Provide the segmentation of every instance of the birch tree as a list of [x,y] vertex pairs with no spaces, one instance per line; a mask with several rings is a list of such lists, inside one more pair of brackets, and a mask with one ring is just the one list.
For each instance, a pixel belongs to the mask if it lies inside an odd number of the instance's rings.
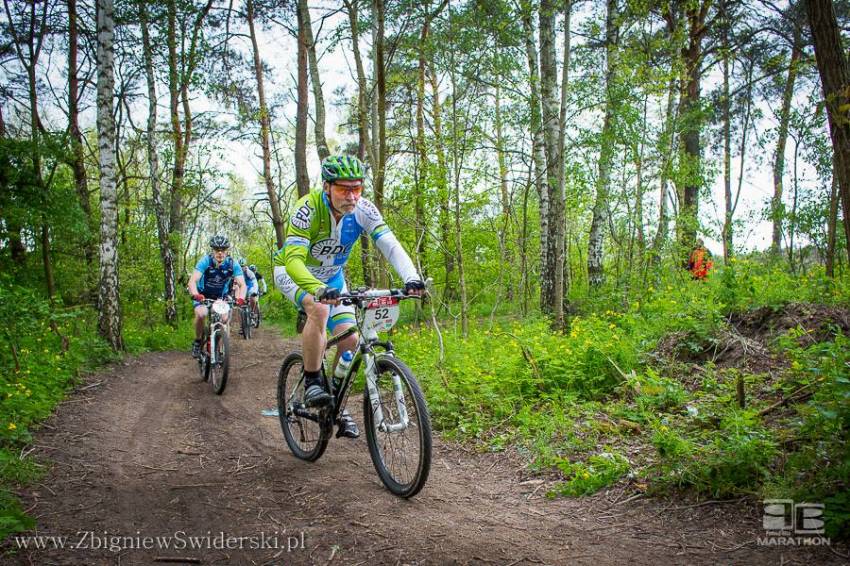
[[113,116],[114,67],[114,16],[112,0],[97,0],[97,120],[99,155],[101,222],[99,310],[99,332],[115,351],[124,350],[119,292],[117,223],[117,195],[115,161],[115,126]]

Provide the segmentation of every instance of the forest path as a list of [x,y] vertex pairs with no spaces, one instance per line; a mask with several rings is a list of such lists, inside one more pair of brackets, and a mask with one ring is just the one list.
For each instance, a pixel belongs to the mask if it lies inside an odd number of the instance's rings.
[[[53,548],[59,542],[41,539],[48,548],[20,550],[14,537],[4,542],[0,562],[24,564],[149,564],[184,559],[183,563],[222,564],[608,564],[843,563],[828,549],[759,547],[755,538],[763,536],[760,505],[737,503],[695,505],[675,500],[631,499],[619,487],[587,498],[548,500],[540,480],[531,480],[521,462],[507,454],[479,454],[436,438],[431,476],[422,492],[410,501],[395,497],[382,486],[370,460],[364,434],[359,440],[333,439],[325,455],[314,465],[294,458],[286,447],[277,418],[262,416],[261,410],[274,407],[277,374],[282,358],[298,343],[280,338],[274,330],[263,329],[247,343],[233,332],[234,358],[231,378],[222,397],[199,379],[196,365],[187,352],[150,353],[95,374],[60,406],[35,438],[35,453],[51,466],[43,481],[21,492],[23,502],[38,523],[37,535],[68,536],[64,549]],[[359,424],[363,426],[359,397],[348,403]],[[164,537],[173,547],[168,549],[144,537]],[[244,537],[241,550],[235,539],[221,541],[225,537]],[[203,548],[191,549],[193,536]],[[84,548],[67,548],[82,541]]]

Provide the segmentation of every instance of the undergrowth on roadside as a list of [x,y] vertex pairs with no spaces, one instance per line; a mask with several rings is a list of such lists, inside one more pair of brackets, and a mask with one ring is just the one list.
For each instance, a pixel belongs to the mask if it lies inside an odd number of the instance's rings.
[[[43,466],[27,455],[34,432],[42,421],[51,415],[70,389],[81,382],[81,376],[86,372],[119,359],[97,335],[97,314],[93,309],[85,307],[67,309],[44,300],[27,288],[14,285],[5,279],[0,286],[0,314],[6,323],[0,340],[0,541],[10,533],[32,528],[35,522],[22,510],[14,492],[17,487],[36,481],[45,471]],[[150,350],[187,349],[191,339],[189,325],[185,324],[176,330],[159,322],[159,312],[152,314],[141,304],[125,303],[124,334],[127,353],[134,354]]]
[[[778,313],[790,303],[818,303],[846,309],[850,303],[850,286],[846,279],[833,281],[816,272],[795,276],[748,261],[735,261],[705,282],[692,282],[671,274],[625,296],[601,291],[593,300],[583,299],[565,332],[553,334],[544,318],[491,317],[478,319],[465,339],[449,328],[442,333],[444,358],[441,362],[438,334],[425,327],[404,326],[392,336],[398,352],[422,380],[434,424],[446,437],[477,441],[484,449],[498,451],[513,445],[528,456],[531,471],[559,476],[549,495],[583,496],[623,480],[640,490],[687,489],[708,497],[777,496],[825,502],[828,535],[846,538],[850,521],[850,433],[850,345],[840,328],[832,327],[817,342],[810,331],[799,326],[782,332],[764,328],[767,353],[750,352],[757,366],[714,363],[728,351],[730,336],[746,346],[748,338],[738,337],[729,321],[759,308]],[[790,403],[771,408],[779,399],[794,394]],[[740,408],[739,389],[743,389],[745,406]]]

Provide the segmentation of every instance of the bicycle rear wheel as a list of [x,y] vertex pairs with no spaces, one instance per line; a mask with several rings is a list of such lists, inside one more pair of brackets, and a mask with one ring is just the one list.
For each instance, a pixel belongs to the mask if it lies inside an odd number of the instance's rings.
[[215,357],[215,362],[207,362],[210,367],[210,379],[213,390],[216,394],[221,395],[226,387],[227,381],[229,374],[229,336],[225,332],[218,330],[215,334],[215,340],[214,340],[216,352]]
[[303,367],[303,358],[301,352],[293,352],[286,357],[280,370],[278,378],[277,397],[279,421],[288,447],[297,458],[312,462],[318,460],[323,454],[327,446],[332,430],[332,422],[326,408],[320,411],[306,408],[303,403],[304,388]]
[[258,302],[253,306],[253,328],[259,328],[261,320],[261,312]]
[[[390,356],[376,359],[377,378],[376,383],[379,399],[377,406],[373,409],[367,387],[364,395],[363,408],[367,441],[371,458],[381,480],[393,494],[407,498],[417,495],[426,482],[430,471],[432,444],[430,417],[424,396],[411,370],[402,361]],[[401,407],[407,412],[407,425],[402,422]],[[382,420],[378,423],[377,414],[378,406],[382,414]],[[400,399],[396,397],[396,379],[398,383]]]
[[250,307],[241,307],[240,310],[240,316],[241,332],[243,336],[246,340],[250,339],[252,331],[252,326],[250,313],[248,309]]

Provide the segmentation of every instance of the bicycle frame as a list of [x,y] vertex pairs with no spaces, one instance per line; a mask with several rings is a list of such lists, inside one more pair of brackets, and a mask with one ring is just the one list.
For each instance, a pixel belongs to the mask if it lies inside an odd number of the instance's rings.
[[213,300],[203,301],[208,308],[207,325],[207,340],[209,347],[208,357],[211,365],[216,364],[216,342],[217,330],[221,330],[226,331],[232,316],[232,305],[229,313],[229,317],[226,323],[222,320],[222,316],[211,307],[218,300],[226,300],[224,299],[215,299]]
[[[396,290],[382,291],[365,291],[352,296],[342,295],[342,301],[356,306],[355,325],[327,342],[325,352],[335,346],[342,340],[354,333],[358,333],[358,341],[354,358],[338,390],[332,392],[334,399],[334,420],[345,405],[352,383],[361,363],[365,363],[366,388],[369,396],[371,408],[374,416],[374,422],[379,423],[378,429],[383,432],[399,432],[405,430],[409,425],[401,379],[398,375],[392,375],[394,392],[400,423],[385,423],[377,382],[376,360],[383,356],[394,356],[392,342],[380,340],[376,330],[363,330],[363,318],[365,314],[366,306],[370,299],[380,297],[395,297],[401,300],[420,297],[401,294]],[[383,353],[376,352],[374,347],[380,347],[384,349]],[[332,372],[324,372],[328,375]]]

